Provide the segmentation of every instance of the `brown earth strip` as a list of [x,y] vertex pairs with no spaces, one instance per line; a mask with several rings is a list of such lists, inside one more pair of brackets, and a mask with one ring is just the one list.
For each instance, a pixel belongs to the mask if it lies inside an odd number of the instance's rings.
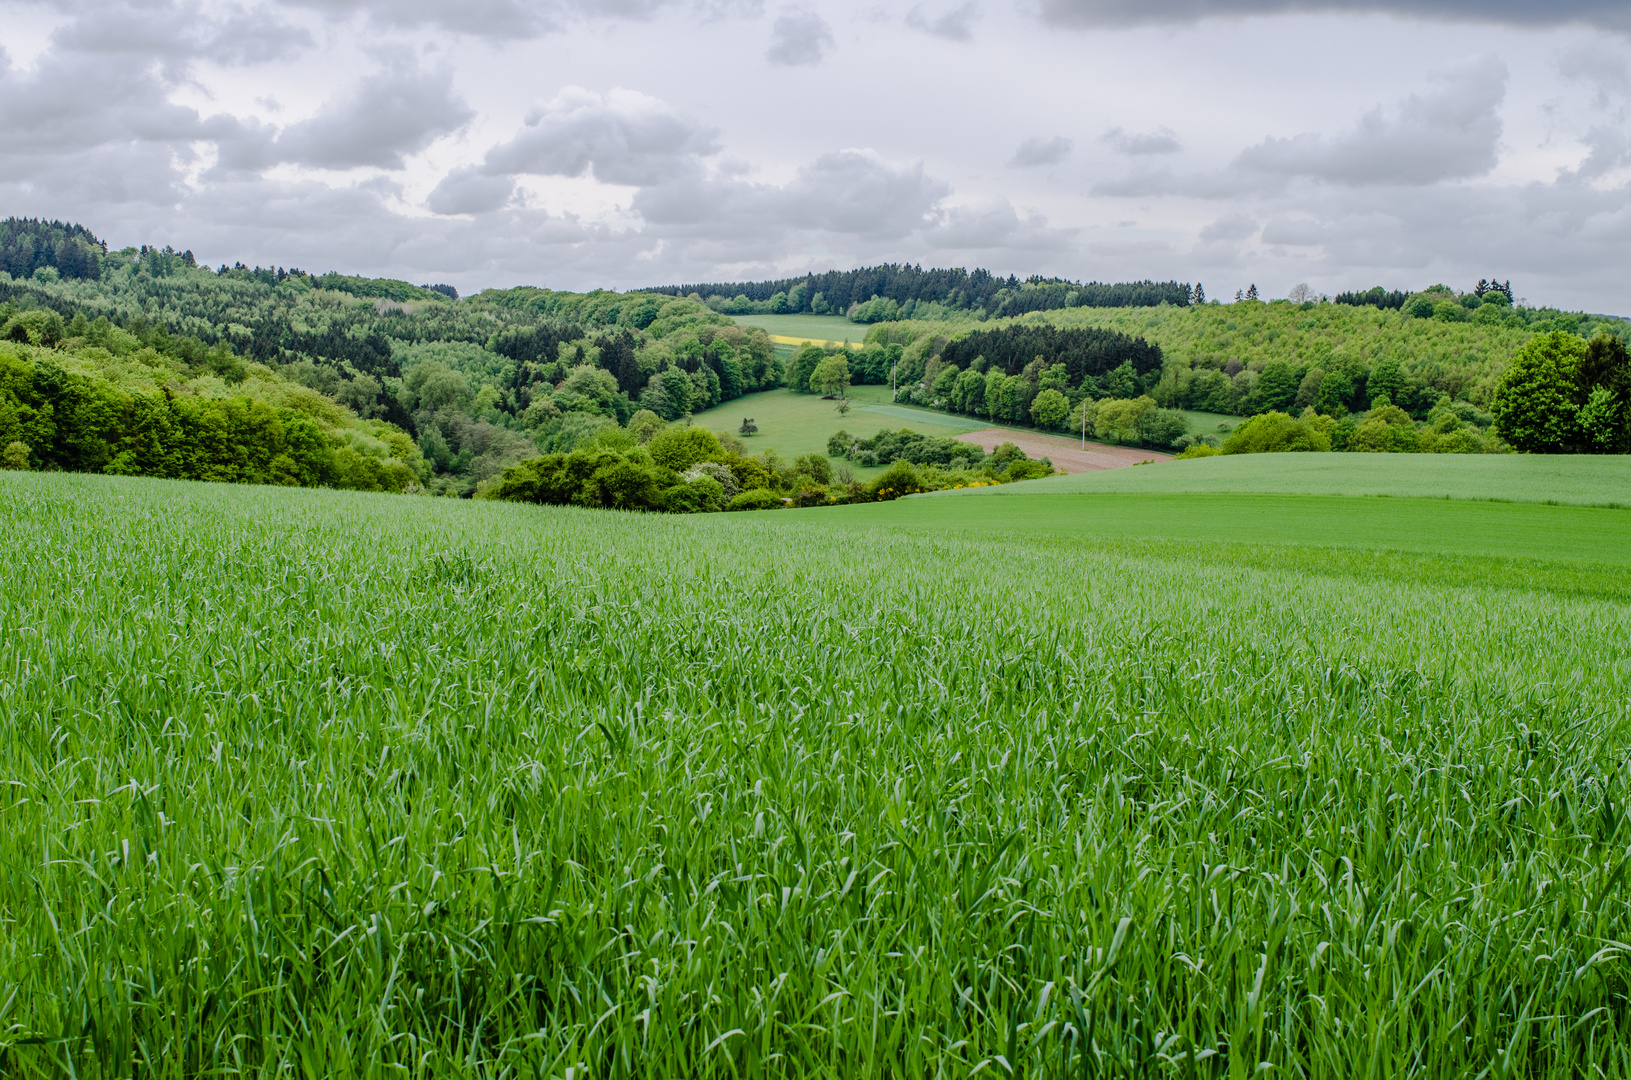
[[1078,473],[1120,468],[1146,462],[1162,462],[1172,460],[1171,455],[1138,448],[1100,444],[1089,441],[1084,451],[1081,441],[1045,435],[992,428],[973,431],[956,436],[960,440],[978,445],[989,452],[1004,442],[1012,442],[1032,458],[1049,457],[1056,467],[1067,473]]

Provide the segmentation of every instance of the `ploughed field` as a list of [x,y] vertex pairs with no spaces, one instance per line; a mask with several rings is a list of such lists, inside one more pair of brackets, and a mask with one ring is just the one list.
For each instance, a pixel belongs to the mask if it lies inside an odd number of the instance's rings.
[[[342,1076],[1625,1076],[1631,1069],[1626,703],[1631,699],[1630,510],[1530,504],[1487,544],[1427,508],[1514,509],[1508,504],[1318,496],[1302,514],[1274,510],[1249,543],[1171,535],[1179,510],[1105,509],[1092,495],[925,498],[832,510],[682,517],[69,475],[4,474],[0,489],[0,1075],[25,1077]],[[1297,531],[1355,506],[1392,508],[1391,529]],[[1257,521],[1263,492],[1196,505],[1190,517]]]

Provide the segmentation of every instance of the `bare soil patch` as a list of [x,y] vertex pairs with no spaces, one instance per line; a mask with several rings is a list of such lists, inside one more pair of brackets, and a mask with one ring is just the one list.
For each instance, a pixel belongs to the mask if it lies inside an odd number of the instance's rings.
[[1161,462],[1171,460],[1172,455],[1139,448],[1107,445],[1089,441],[1084,450],[1080,441],[1035,433],[1025,433],[991,427],[955,436],[960,440],[978,445],[989,452],[1004,442],[1012,442],[1032,458],[1049,458],[1055,466],[1067,473],[1078,473],[1120,468],[1146,462]]

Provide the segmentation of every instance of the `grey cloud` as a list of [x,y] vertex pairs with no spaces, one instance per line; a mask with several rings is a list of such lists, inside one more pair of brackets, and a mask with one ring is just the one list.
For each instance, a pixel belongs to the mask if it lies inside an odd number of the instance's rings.
[[926,224],[937,203],[951,192],[946,182],[925,175],[921,162],[896,168],[869,151],[846,150],[824,155],[802,168],[783,194],[790,222],[801,226],[844,233],[865,233],[875,236],[903,236]]
[[1175,133],[1166,128],[1147,133],[1132,133],[1116,127],[1106,132],[1102,138],[1103,142],[1122,154],[1130,156],[1145,156],[1177,153],[1182,147]]
[[1074,146],[1073,141],[1067,137],[1058,136],[1050,138],[1031,137],[1021,141],[1009,163],[1012,167],[1034,167],[1059,164],[1067,158]]
[[1247,239],[1256,234],[1261,227],[1259,222],[1248,214],[1238,213],[1221,217],[1201,229],[1199,233],[1200,239],[1204,241],[1234,241]]
[[[288,5],[315,10],[331,18],[362,17],[379,26],[393,28],[428,28],[498,40],[536,37],[561,30],[574,22],[602,20],[645,20],[669,4],[672,0],[455,0],[282,0]],[[715,6],[705,3],[698,5],[705,13],[713,13]]]
[[1010,252],[1063,252],[1073,248],[1079,230],[1070,228],[1062,229],[1051,226],[1045,217],[1035,214],[1022,218],[1011,205],[1005,202],[988,207],[954,207],[947,211],[938,225],[924,233],[924,241],[935,249],[952,249],[973,252],[1001,251]]
[[767,60],[775,66],[815,66],[836,44],[827,22],[812,11],[787,13],[777,18],[773,26],[773,43],[765,54]]
[[695,159],[718,152],[715,130],[677,115],[662,101],[632,91],[615,89],[605,96],[577,87],[567,87],[548,103],[535,107],[527,117],[523,128],[512,140],[489,151],[482,169],[489,176],[526,173],[577,177],[591,171],[600,182],[646,187],[694,169]]
[[1235,162],[1239,169],[1264,174],[1307,177],[1344,185],[1422,185],[1485,174],[1495,166],[1502,127],[1497,111],[1504,99],[1508,72],[1504,62],[1488,56],[1435,79],[1439,86],[1424,95],[1410,95],[1390,113],[1379,107],[1363,116],[1355,128],[1331,139],[1314,133],[1268,140],[1243,152]]
[[973,24],[979,17],[980,12],[976,0],[970,0],[960,7],[935,17],[926,16],[920,7],[914,6],[905,18],[906,24],[915,29],[952,41],[966,42],[972,39]]
[[1529,0],[1041,0],[1042,19],[1056,25],[1090,27],[1193,23],[1205,19],[1316,13],[1362,14],[1377,13],[1424,20],[1542,26],[1581,24],[1622,31],[1631,30],[1631,12],[1622,0],[1552,0],[1543,4]]
[[482,173],[479,168],[467,166],[450,171],[428,196],[427,205],[433,212],[441,215],[480,214],[497,210],[510,201],[514,192],[514,182],[509,176],[489,176]]
[[121,2],[87,7],[53,34],[53,44],[63,51],[109,55],[133,55],[160,60],[173,68],[199,58],[229,65],[256,64],[295,56],[314,44],[308,31],[279,19],[269,8],[235,9],[220,19],[194,2],[160,3]]
[[475,114],[453,89],[451,71],[424,72],[401,65],[365,77],[348,93],[325,102],[312,118],[286,126],[273,138],[268,127],[245,128],[242,137],[221,141],[221,166],[231,169],[260,169],[280,162],[317,168],[342,169],[358,167],[404,169],[407,155],[423,150],[438,138],[461,129]]
[[1602,42],[1592,42],[1568,49],[1558,56],[1556,66],[1559,73],[1569,80],[1583,82],[1596,89],[1596,105],[1606,107],[1612,98],[1631,94],[1631,68],[1628,64],[1623,49],[1612,49]]

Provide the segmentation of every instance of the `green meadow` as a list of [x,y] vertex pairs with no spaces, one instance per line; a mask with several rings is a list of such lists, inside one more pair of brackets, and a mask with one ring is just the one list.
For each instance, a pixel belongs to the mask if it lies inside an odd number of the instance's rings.
[[[815,394],[797,393],[784,388],[744,396],[722,406],[696,414],[692,423],[716,431],[737,432],[744,418],[753,417],[759,433],[744,439],[747,451],[755,454],[771,448],[786,459],[812,453],[826,456],[828,437],[841,429],[858,438],[869,438],[882,430],[906,427],[925,435],[952,436],[985,426],[966,417],[945,416],[926,410],[890,405],[888,386],[863,385],[850,388],[851,409],[841,417],[834,402]],[[882,473],[882,469],[854,468],[855,476],[864,477]]]
[[[1353,481],[1282,468],[1279,490],[1160,489],[1194,462],[1120,470],[1151,490],[925,498],[820,510],[683,516],[64,474],[0,473],[0,1073],[9,1077],[1249,1077],[1626,1077],[1631,1071],[1626,945],[1630,941],[1631,509],[1419,497],[1416,478],[1393,471],[1392,499],[1328,493]],[[1580,503],[1617,501],[1614,470],[1564,481],[1534,465],[1500,479],[1538,498],[1554,482]]]
[[869,327],[854,323],[842,316],[825,316],[806,313],[802,314],[748,314],[731,316],[738,325],[760,327],[772,336],[811,341],[819,343],[824,341],[845,342],[856,345],[863,343]]
[[970,490],[967,495],[1151,494],[1174,495],[1233,493],[1292,495],[1385,496],[1442,499],[1473,499],[1631,507],[1631,458],[1607,455],[1310,454],[1306,453],[1228,455],[1049,478],[1013,488],[1003,487]]

